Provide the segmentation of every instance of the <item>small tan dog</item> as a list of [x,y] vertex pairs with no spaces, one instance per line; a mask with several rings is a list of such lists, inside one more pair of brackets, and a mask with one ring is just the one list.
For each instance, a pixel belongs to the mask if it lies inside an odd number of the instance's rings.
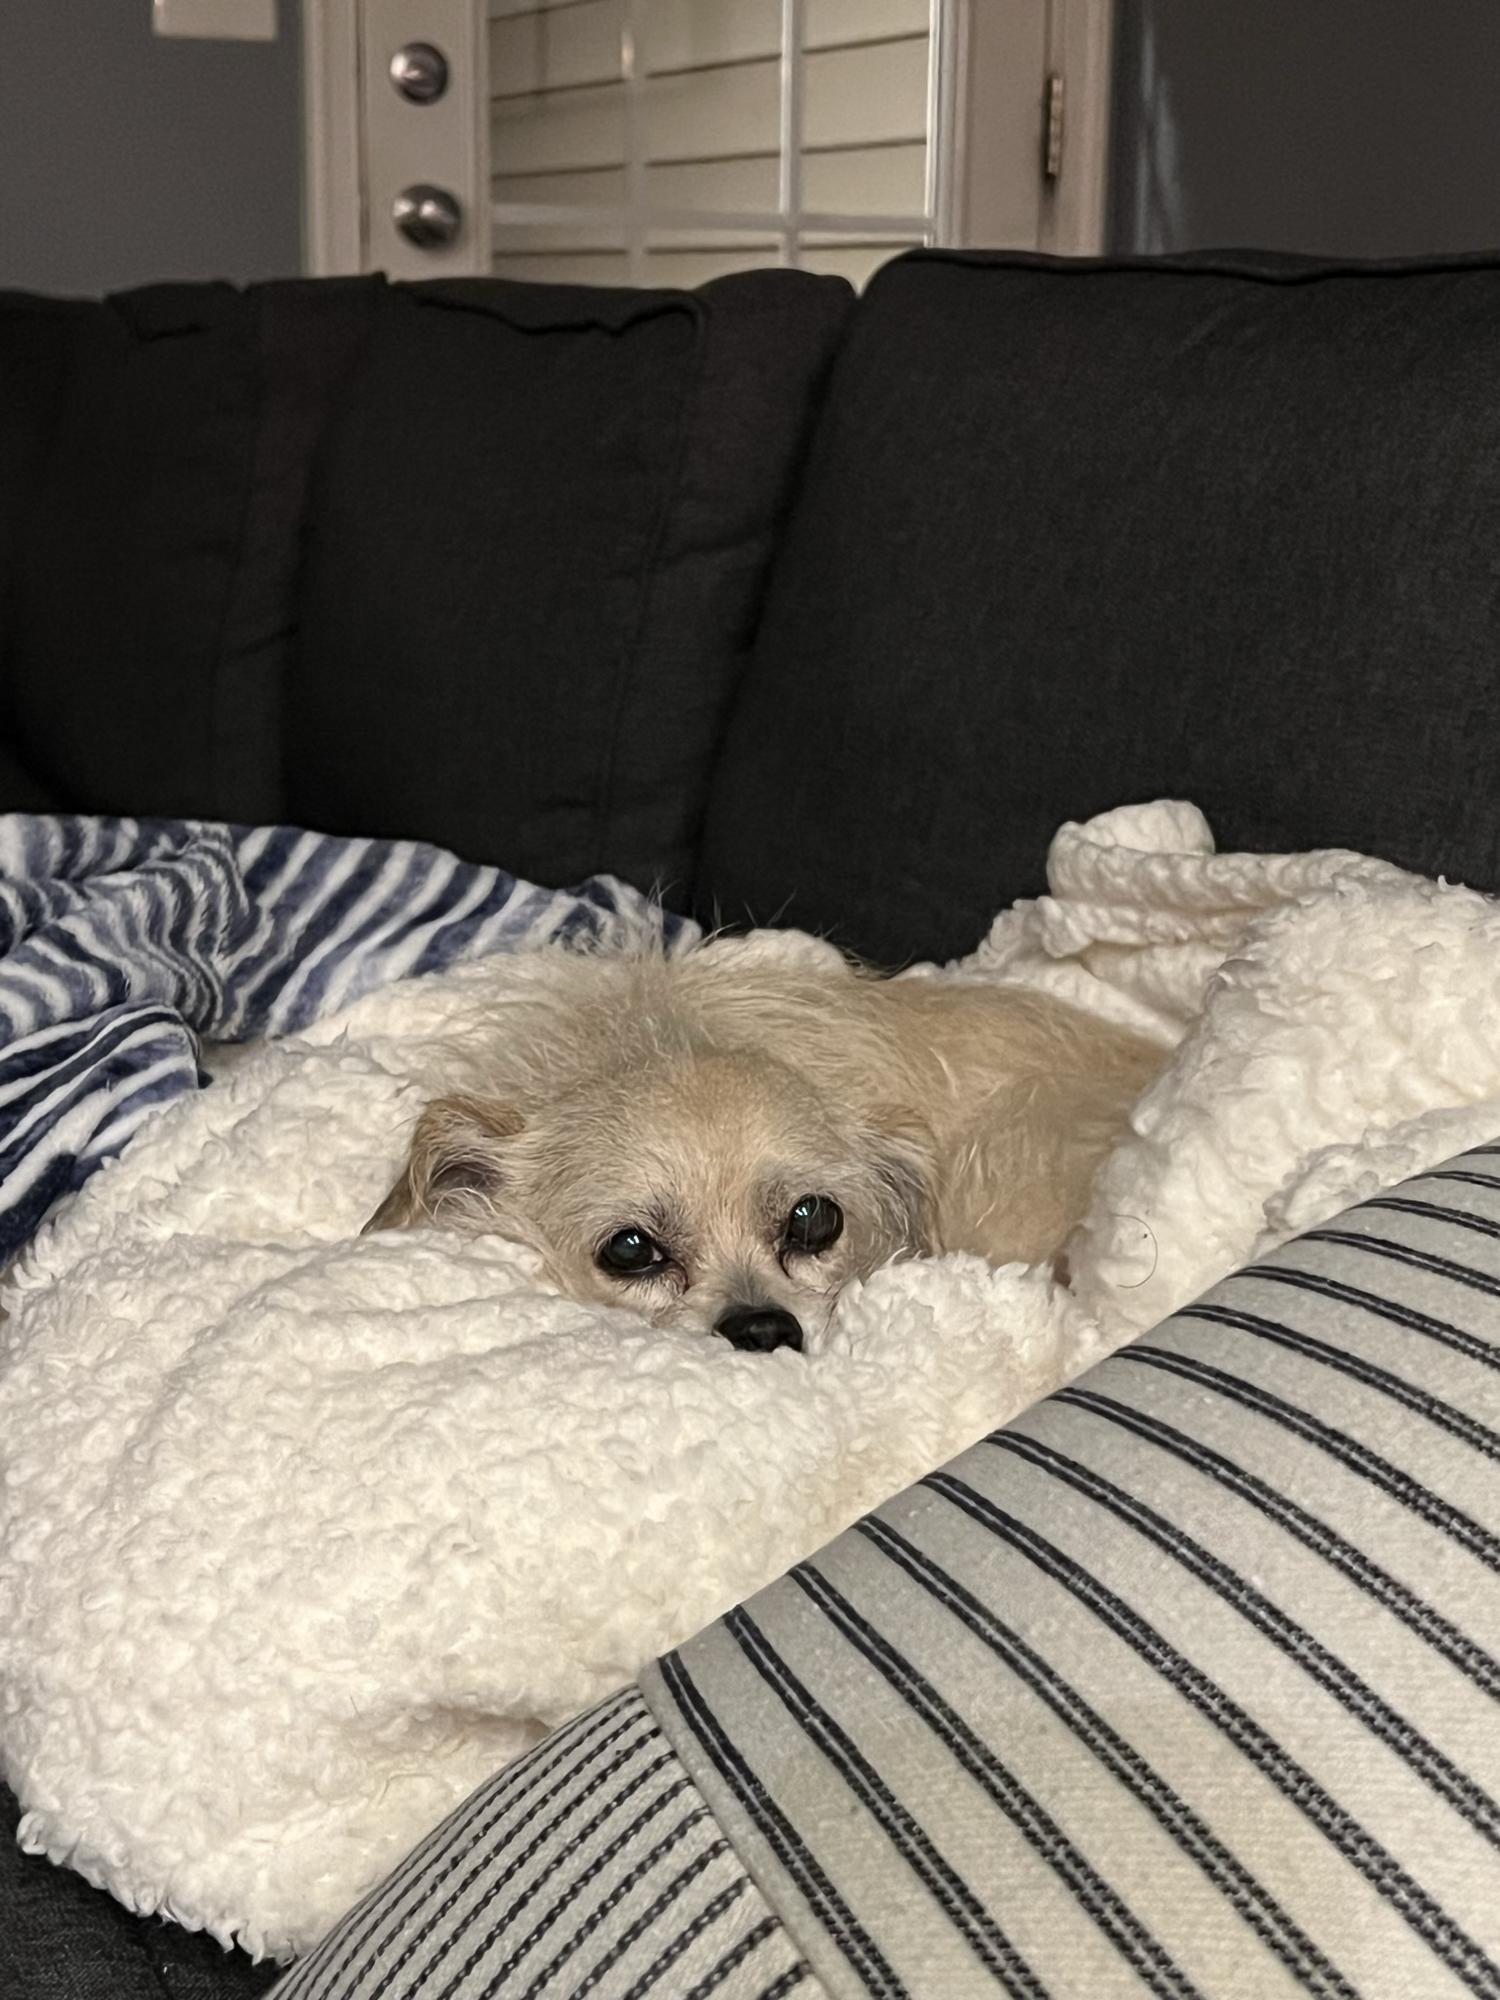
[[657,1323],[714,1330],[742,1349],[801,1348],[805,1326],[823,1326],[842,1287],[894,1256],[964,1248],[998,1263],[1052,1257],[1083,1212],[1093,1174],[1164,1058],[1156,1049],[1054,1002],[988,985],[871,976],[816,946],[801,960],[722,940],[677,957],[546,952],[524,962],[516,999],[497,1010],[492,1040],[453,1053],[467,1089],[429,1104],[416,1126],[404,1172],[366,1229],[436,1225],[502,1234],[535,1247],[562,1290],[579,1300],[627,1304]]

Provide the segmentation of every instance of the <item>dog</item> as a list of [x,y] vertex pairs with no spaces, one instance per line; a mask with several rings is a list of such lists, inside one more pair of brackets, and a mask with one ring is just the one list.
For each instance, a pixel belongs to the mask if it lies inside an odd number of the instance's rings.
[[365,1231],[428,1225],[501,1234],[535,1248],[558,1287],[580,1301],[626,1304],[657,1324],[715,1332],[743,1351],[796,1348],[827,1323],[842,1288],[892,1258],[951,1250],[974,1251],[997,1264],[1055,1259],[1084,1210],[1094,1172],[1164,1059],[1158,1049],[1053,1000],[988,984],[872,974],[819,945],[799,956],[722,938],[675,957],[655,948],[618,955],[551,949],[518,961],[517,991],[479,1035],[451,1053],[466,1087],[430,1102],[419,1117],[400,1176]]

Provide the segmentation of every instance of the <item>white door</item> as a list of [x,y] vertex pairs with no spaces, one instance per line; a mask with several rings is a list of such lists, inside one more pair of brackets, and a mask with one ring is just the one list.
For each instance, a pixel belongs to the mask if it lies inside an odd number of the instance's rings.
[[401,279],[478,273],[602,284],[692,285],[729,270],[779,265],[843,274],[859,285],[885,259],[915,244],[988,245],[1081,254],[1103,247],[1112,0],[305,0],[309,270],[327,273],[379,269]]

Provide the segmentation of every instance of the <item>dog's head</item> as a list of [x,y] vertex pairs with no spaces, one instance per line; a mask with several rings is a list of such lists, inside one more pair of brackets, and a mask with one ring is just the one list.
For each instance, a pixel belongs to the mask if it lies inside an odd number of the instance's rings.
[[678,1052],[621,1075],[586,1076],[555,1099],[525,1112],[481,1097],[442,1098],[428,1106],[417,1126],[404,1173],[366,1228],[407,1227],[421,1222],[500,1233],[534,1246],[563,1290],[579,1300],[625,1304],[659,1324],[714,1330],[742,1348],[801,1347],[804,1329],[822,1329],[842,1286],[894,1256],[925,1249],[932,1176],[931,1137],[907,1118],[854,1116],[827,1102],[796,1068],[759,1052]]

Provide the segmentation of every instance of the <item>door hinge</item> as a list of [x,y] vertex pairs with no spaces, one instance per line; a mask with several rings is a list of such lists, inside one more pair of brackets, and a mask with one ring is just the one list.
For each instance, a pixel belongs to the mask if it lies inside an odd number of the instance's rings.
[[1044,91],[1042,137],[1042,174],[1046,182],[1055,184],[1061,177],[1065,130],[1065,86],[1062,74],[1054,71],[1046,75]]

